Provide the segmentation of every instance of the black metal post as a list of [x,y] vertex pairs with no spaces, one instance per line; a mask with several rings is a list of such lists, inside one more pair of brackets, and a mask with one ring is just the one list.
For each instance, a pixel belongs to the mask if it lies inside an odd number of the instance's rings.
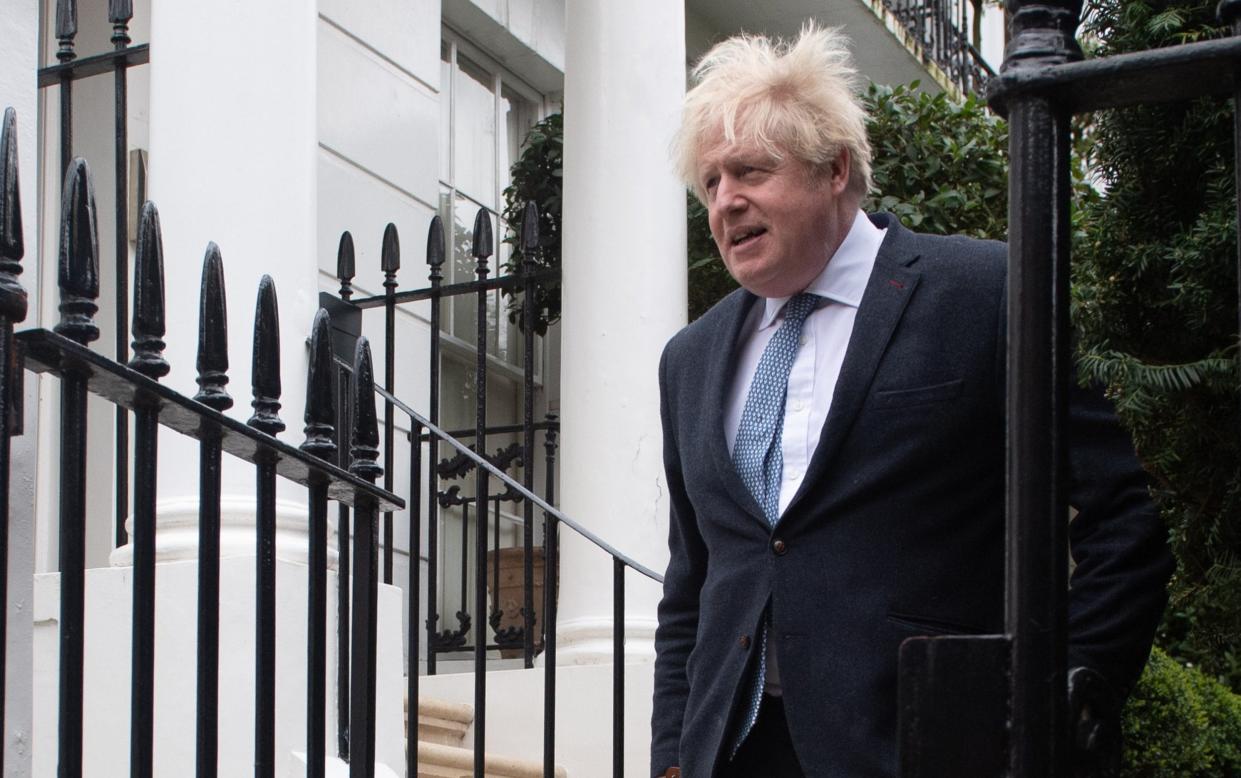
[[[1007,408],[1008,428],[1006,629],[1012,639],[1010,771],[1014,778],[1048,778],[1067,774],[1066,654],[1067,524],[1065,424],[1069,375],[1068,279],[1070,238],[1069,112],[1044,95],[1018,95],[1009,102],[1010,152]],[[1072,0],[1033,2],[1009,0],[1013,36],[1007,50],[1003,71],[1057,64],[1082,58],[1074,37],[1081,3]]]
[[[256,470],[256,642],[255,669],[255,778],[273,778],[275,766],[276,566],[276,460],[269,455],[259,460]],[[275,286],[270,276],[264,275],[260,281],[255,317],[252,381],[254,414],[246,424],[273,437],[286,427],[278,415],[281,390],[279,354],[279,322]]]
[[[555,778],[555,699],[556,677],[556,625],[558,550],[558,521],[553,515],[544,512],[544,541],[545,551],[543,624],[545,677],[544,684],[544,778]],[[554,505],[555,480],[554,469],[557,434],[556,415],[549,413],[547,419],[549,425],[545,434],[546,471],[545,478],[545,494],[548,505]]]
[[[57,60],[62,64],[66,64],[76,59],[76,53],[74,48],[77,29],[77,0],[57,0],[56,13],[55,33],[58,40]],[[67,175],[72,160],[72,74],[67,70],[60,75],[60,155],[62,175]]]
[[[390,395],[394,393],[395,363],[395,293],[397,286],[396,275],[400,265],[399,237],[395,224],[389,222],[384,231],[381,254],[381,268],[384,274],[385,304],[385,389]],[[390,401],[384,401],[384,488],[391,492],[393,485],[394,407]],[[391,584],[393,580],[393,550],[394,536],[393,515],[385,512],[383,520],[383,559],[384,583]]]
[[[196,773],[199,778],[216,778],[218,766],[219,628],[221,446],[218,428],[200,440],[200,474],[197,671]],[[199,333],[197,365],[199,391],[194,399],[220,412],[232,407],[233,401],[226,391],[228,366],[226,301],[221,253],[216,243],[209,243],[205,254],[200,289]]]
[[[121,364],[127,361],[128,249],[128,219],[127,64],[122,57],[115,62],[114,82],[115,249],[116,361]],[[123,407],[117,405],[115,433],[115,521],[119,530],[123,531],[124,518],[128,512],[128,413]],[[128,23],[132,15],[132,0],[109,0],[109,21],[114,26],[111,41],[118,53],[129,46]],[[121,537],[118,531],[118,548],[121,543]]]
[[[523,379],[523,486],[533,492],[534,470],[534,329],[537,284],[534,280],[535,256],[539,249],[539,212],[536,204],[530,200],[524,210],[521,237],[523,286]],[[525,668],[533,668],[534,650],[534,583],[533,560],[534,534],[534,504],[528,499],[523,499],[524,516],[523,535],[523,651]]]
[[[476,467],[476,512],[477,516],[475,573],[474,718],[474,778],[484,778],[485,768],[486,681],[486,640],[487,621],[484,617],[486,610],[486,583],[488,476],[486,468]],[[476,450],[481,456],[486,456],[487,312],[487,290],[480,289],[477,294],[476,385]],[[493,236],[489,213],[481,207],[476,216],[472,243],[478,281],[486,280],[488,273],[488,260],[493,250]]]
[[[354,611],[350,721],[351,744],[350,778],[373,778],[375,764],[375,708],[376,676],[375,672],[376,636],[378,528],[374,503],[362,498],[356,506],[356,526],[353,586]],[[354,411],[352,431],[350,472],[373,483],[383,471],[376,463],[379,439],[374,399],[374,377],[369,342],[364,336],[357,341],[354,362]]]
[[[5,616],[8,608],[7,585],[9,549],[9,532],[10,440],[15,420],[14,407],[20,407],[20,401],[15,395],[20,391],[19,372],[22,368],[16,355],[13,339],[13,324],[26,318],[28,297],[16,278],[22,271],[21,262],[24,252],[18,169],[16,114],[12,108],[6,108],[0,126],[0,602],[5,603]],[[6,732],[3,702],[6,698],[7,618],[0,617],[0,732]],[[0,737],[0,770],[4,764],[4,737]]]
[[406,764],[406,776],[418,775],[418,740],[419,690],[418,656],[421,631],[418,626],[419,604],[421,600],[420,572],[421,506],[421,441],[422,425],[415,421],[411,423],[410,444],[410,482],[408,503],[410,513],[409,536],[409,559],[407,605],[408,643],[407,652],[407,695],[408,703],[406,738],[407,749]]
[[[351,639],[350,630],[351,622],[350,615],[351,529],[350,508],[343,503],[338,506],[337,536],[338,542],[337,630],[337,756],[345,761],[349,760],[349,709],[350,691],[349,662]],[[355,274],[355,252],[351,233],[344,231],[338,245],[337,276],[341,282],[339,293],[342,301],[349,301],[352,296],[351,281]],[[339,398],[337,430],[342,434],[351,427],[352,398],[351,381],[346,371],[341,368],[338,372],[337,394]],[[349,468],[348,453],[343,445],[338,448],[337,465],[343,468]]]
[[613,778],[623,778],[624,772],[624,692],[625,674],[624,670],[625,604],[624,576],[625,566],[621,560],[613,557],[614,579],[613,650],[614,655],[613,666]]
[[[439,519],[437,495],[438,482],[436,478],[435,467],[438,460],[438,439],[433,433],[428,439],[428,483],[427,494],[428,570],[427,575],[426,658],[428,675],[436,675],[436,642],[438,615],[438,595]],[[432,219],[428,231],[426,255],[430,270],[429,279],[432,296],[430,300],[430,320],[429,419],[433,425],[439,423],[440,384],[440,334],[442,267],[445,260],[445,240],[441,217],[437,214]]]
[[[132,778],[150,778],[153,774],[156,547],[156,509],[158,404],[153,400],[142,405],[136,414],[135,459],[135,493],[131,544],[133,551],[133,598],[130,762]],[[171,369],[163,357],[165,325],[162,245],[158,212],[149,200],[142,208],[137,247],[133,330],[134,334],[134,357],[129,363],[130,368],[156,381]]]
[[[58,778],[80,778],[82,773],[83,703],[83,655],[85,556],[87,387],[85,373],[67,364],[61,384],[60,523],[60,570],[61,574],[58,754]],[[84,346],[98,338],[99,330],[92,318],[98,309],[98,252],[95,203],[92,179],[86,161],[78,157],[70,163],[63,186],[59,260],[60,311],[63,318],[54,331]]]
[[[309,489],[308,544],[307,742],[307,778],[323,778],[325,773],[326,741],[327,537],[328,484],[326,478],[318,478]],[[330,319],[326,310],[318,309],[312,328],[307,385],[304,434],[306,438],[300,449],[331,462],[337,451],[335,440],[334,364],[331,343]]]

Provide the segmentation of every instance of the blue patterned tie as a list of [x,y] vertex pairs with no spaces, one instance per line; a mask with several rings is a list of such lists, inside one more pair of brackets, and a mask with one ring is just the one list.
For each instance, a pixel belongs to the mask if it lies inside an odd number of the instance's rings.
[[[820,297],[802,292],[790,299],[785,306],[783,323],[765,347],[755,371],[739,424],[733,450],[733,461],[741,480],[754,496],[770,526],[774,529],[779,519],[778,509],[783,460],[781,441],[788,377],[799,347],[800,334],[805,320],[814,309]],[[733,756],[753,727],[759,713],[766,672],[767,620],[761,629],[757,670],[752,683],[748,709],[732,751]]]

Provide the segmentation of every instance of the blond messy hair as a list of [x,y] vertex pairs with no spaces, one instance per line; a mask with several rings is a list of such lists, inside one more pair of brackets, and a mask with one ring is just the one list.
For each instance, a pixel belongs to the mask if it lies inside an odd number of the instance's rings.
[[686,93],[681,124],[673,151],[678,174],[698,197],[706,201],[698,171],[700,156],[722,135],[725,142],[754,145],[780,160],[787,154],[819,174],[828,170],[844,148],[850,153],[850,175],[846,190],[861,200],[871,187],[871,152],[866,131],[866,114],[858,97],[863,81],[853,65],[846,36],[834,28],[822,28],[812,21],[805,24],[795,42],[745,34],[726,39],[707,52],[691,72],[696,85]]

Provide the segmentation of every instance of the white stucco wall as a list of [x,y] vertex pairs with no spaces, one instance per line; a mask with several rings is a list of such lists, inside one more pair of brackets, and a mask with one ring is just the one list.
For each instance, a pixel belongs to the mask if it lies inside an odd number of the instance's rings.
[[[7,590],[6,651],[6,678],[18,679],[31,677],[33,661],[31,612],[33,603],[34,541],[35,445],[37,438],[38,381],[28,376],[25,385],[26,435],[13,440],[11,449],[9,547]],[[24,263],[28,269],[37,265],[38,234],[36,217],[38,200],[37,173],[37,93],[35,75],[38,53],[38,0],[13,0],[0,16],[0,78],[0,110],[11,105],[17,114],[20,195],[23,207],[22,228],[26,255]],[[21,683],[7,683],[4,707],[4,778],[30,776],[33,696],[30,687]],[[28,320],[38,320],[38,273],[28,271],[19,279],[27,289],[30,305]]]

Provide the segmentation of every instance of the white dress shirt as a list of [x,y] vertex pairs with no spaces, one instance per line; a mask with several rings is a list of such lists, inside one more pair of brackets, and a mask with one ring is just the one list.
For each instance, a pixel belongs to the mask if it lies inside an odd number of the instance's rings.
[[[858,212],[847,236],[819,275],[803,290],[824,298],[804,323],[798,349],[788,380],[782,438],[783,469],[777,510],[782,516],[801,484],[825,423],[852,330],[856,313],[886,231],[875,227],[862,211]],[[739,335],[737,365],[727,400],[724,423],[730,456],[754,372],[764,349],[782,321],[786,298],[768,298],[753,307]],[[775,631],[768,634],[766,692],[778,696],[780,691]]]

